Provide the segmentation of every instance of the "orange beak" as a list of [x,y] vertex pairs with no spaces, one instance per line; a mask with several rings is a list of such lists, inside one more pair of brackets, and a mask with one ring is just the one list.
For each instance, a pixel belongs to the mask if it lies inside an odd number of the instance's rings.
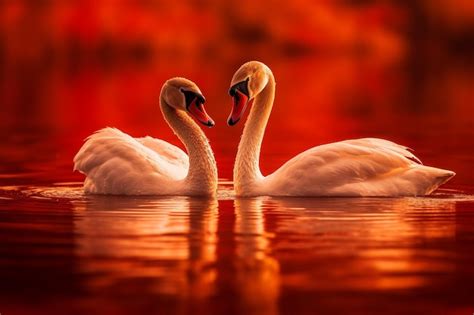
[[235,89],[235,94],[233,97],[232,111],[231,112],[228,119],[228,125],[232,126],[236,124],[241,118],[241,117],[245,111],[246,107],[253,102],[253,98],[249,103],[249,97],[237,89],[236,91]]
[[196,97],[187,108],[190,114],[203,124],[209,127],[211,127],[215,125],[214,121],[210,117],[205,110],[204,106],[203,105],[200,101],[199,102],[197,97]]

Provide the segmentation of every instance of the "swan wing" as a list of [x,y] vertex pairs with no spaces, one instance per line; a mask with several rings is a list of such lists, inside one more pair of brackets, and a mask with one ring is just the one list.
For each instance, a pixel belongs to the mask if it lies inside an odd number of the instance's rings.
[[[187,173],[186,162],[184,157],[170,145],[166,147],[159,141],[136,139],[114,128],[105,128],[98,131],[89,137],[74,158],[74,168],[87,176],[84,185],[85,191],[89,193],[112,194],[172,194],[177,188],[177,182],[185,177]],[[172,156],[178,156],[180,161],[173,160]],[[163,156],[160,152],[166,152]]]
[[318,146],[301,153],[290,160],[274,173],[264,179],[265,184],[261,186],[279,195],[306,196],[389,196],[412,195],[424,195],[430,193],[455,174],[452,172],[422,165],[420,160],[410,152],[408,148],[386,140],[373,138],[364,138],[344,141]]
[[[182,149],[163,140],[150,137],[151,136],[147,136],[142,138],[136,138],[136,140],[146,147],[152,150],[158,154],[162,158],[172,165],[176,166],[180,170],[184,170],[186,173],[189,168],[189,157]],[[185,172],[182,177],[187,176]]]

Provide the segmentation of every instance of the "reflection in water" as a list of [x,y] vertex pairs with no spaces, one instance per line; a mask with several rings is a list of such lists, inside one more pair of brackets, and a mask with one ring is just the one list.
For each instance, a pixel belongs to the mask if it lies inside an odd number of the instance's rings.
[[[402,314],[417,309],[423,314],[464,313],[472,303],[472,270],[474,255],[472,250],[473,196],[439,193],[429,198],[256,198],[232,199],[227,190],[218,201],[183,197],[161,198],[144,198],[84,196],[78,192],[77,187],[51,187],[6,187],[0,194],[0,218],[10,218],[0,222],[0,277],[9,280],[0,285],[0,304],[9,313],[32,313],[32,306],[24,305],[18,300],[39,299],[41,308],[55,314],[87,312],[93,310],[103,314],[159,313],[200,314],[240,313],[244,314],[345,313]],[[62,303],[61,313],[54,311],[58,300]],[[386,311],[386,305],[396,305],[392,310]],[[46,283],[47,290],[35,283]]]
[[[134,294],[132,287],[149,295],[161,296],[166,295],[173,299],[200,300],[211,298],[216,292],[218,272],[216,265],[218,259],[216,250],[218,210],[216,200],[185,198],[164,198],[156,199],[109,197],[95,197],[85,202],[75,202],[74,208],[75,216],[74,223],[76,238],[76,254],[79,259],[79,272],[86,276],[84,285],[89,292],[96,294],[106,292],[112,296]],[[235,257],[222,257],[232,261],[232,282],[237,298],[237,307],[247,314],[278,314],[279,276],[279,266],[276,259],[269,256],[270,248],[269,235],[265,230],[265,223],[261,199],[235,200],[235,223],[234,230],[236,246]],[[226,278],[230,275],[222,275]]]
[[305,260],[313,263],[284,277],[284,284],[298,288],[317,289],[342,289],[371,290],[404,289],[426,285],[433,279],[432,274],[454,271],[455,266],[450,258],[450,252],[436,249],[432,245],[447,239],[453,240],[456,234],[455,203],[449,200],[430,198],[420,198],[380,199],[376,198],[308,199],[269,199],[264,206],[271,208],[281,220],[276,220],[276,233],[287,236],[280,242],[274,246],[274,251],[295,252],[305,252]]
[[236,262],[237,266],[236,285],[241,302],[244,307],[244,314],[278,314],[278,301],[280,282],[278,261],[269,255],[271,248],[268,234],[265,230],[265,222],[264,213],[262,207],[262,199],[258,198],[256,199],[237,199],[234,201],[235,213],[235,226],[234,230],[236,242]]
[[97,197],[86,203],[75,204],[75,213],[76,253],[79,258],[80,273],[95,275],[87,280],[87,287],[94,292],[104,290],[122,290],[129,293],[130,287],[121,287],[143,282],[149,292],[153,294],[167,294],[182,298],[188,297],[201,298],[209,296],[214,290],[216,271],[213,265],[216,259],[217,200],[178,198],[168,199],[135,199],[116,197]]

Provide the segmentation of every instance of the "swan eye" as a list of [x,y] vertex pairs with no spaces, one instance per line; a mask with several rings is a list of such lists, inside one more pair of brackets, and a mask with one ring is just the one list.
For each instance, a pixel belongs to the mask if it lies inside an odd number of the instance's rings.
[[247,79],[236,84],[231,87],[229,91],[229,95],[233,98],[236,94],[237,89],[238,90],[245,95],[250,98],[248,87],[249,78],[247,78]]

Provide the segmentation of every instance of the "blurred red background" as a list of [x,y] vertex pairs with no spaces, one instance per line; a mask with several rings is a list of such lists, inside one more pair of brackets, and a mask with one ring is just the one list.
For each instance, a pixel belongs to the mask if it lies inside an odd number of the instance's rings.
[[0,122],[2,173],[30,173],[49,181],[83,178],[71,173],[73,156],[87,135],[104,126],[115,126],[134,136],[152,135],[182,146],[162,120],[158,106],[158,96],[163,81],[174,76],[183,76],[197,82],[207,99],[206,108],[218,125],[206,131],[216,152],[221,178],[231,178],[231,169],[243,123],[233,128],[227,127],[225,121],[230,109],[230,101],[227,92],[233,72],[246,60],[260,60],[269,65],[277,79],[277,97],[263,147],[262,169],[266,172],[272,171],[291,156],[314,145],[349,138],[370,136],[387,138],[415,148],[424,162],[457,171],[456,183],[461,187],[472,180],[469,163],[473,152],[474,98],[473,54],[474,48],[474,2],[469,0],[371,1],[217,1],[52,1],[4,1],[0,3]]

